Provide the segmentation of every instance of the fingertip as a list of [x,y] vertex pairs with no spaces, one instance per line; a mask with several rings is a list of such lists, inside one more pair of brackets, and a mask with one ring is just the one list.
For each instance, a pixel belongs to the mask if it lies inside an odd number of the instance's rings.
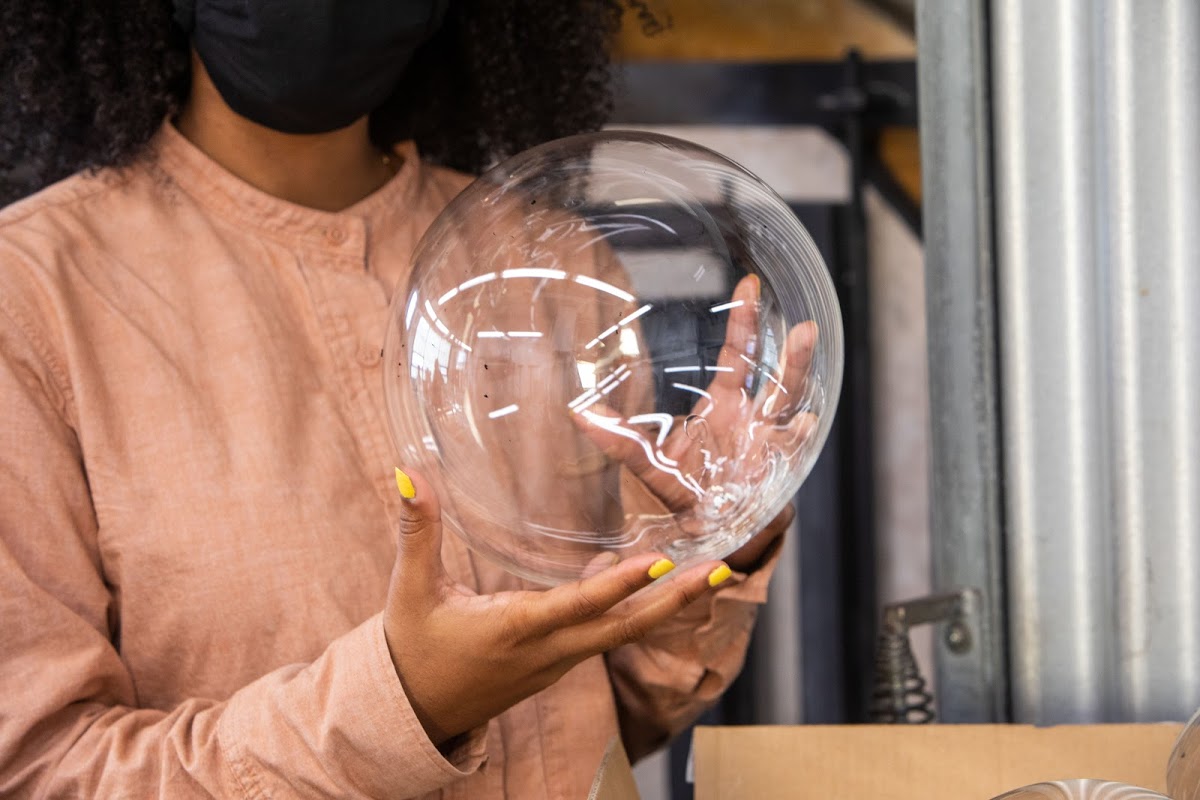
[[626,558],[612,568],[620,571],[621,577],[620,581],[626,586],[625,590],[629,595],[638,591],[672,572],[676,569],[676,564],[663,553],[648,552]]
[[396,486],[402,498],[406,500],[413,500],[416,496],[416,488],[411,477],[399,468],[394,468]]
[[736,286],[732,300],[741,304],[730,312],[736,315],[740,313],[751,312],[756,310],[761,291],[759,278],[752,274],[741,279]]
[[661,558],[652,563],[647,572],[648,576],[653,580],[657,580],[674,570],[676,565],[669,558]]
[[438,496],[422,473],[413,470],[394,468],[396,489],[402,499],[401,506],[404,516],[411,519],[420,519],[430,522],[440,521],[441,507]]
[[787,339],[789,345],[794,348],[798,345],[806,345],[810,343],[815,342],[817,334],[817,327],[815,321],[810,320],[794,324],[789,332]]
[[715,588],[730,578],[732,574],[731,568],[726,563],[722,563],[709,573],[707,580],[709,587]]

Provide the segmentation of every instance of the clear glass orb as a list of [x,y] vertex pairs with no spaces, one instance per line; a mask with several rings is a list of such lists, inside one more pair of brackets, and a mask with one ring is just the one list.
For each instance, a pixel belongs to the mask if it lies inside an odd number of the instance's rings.
[[1100,780],[1081,779],[1040,783],[1005,793],[993,800],[1169,800],[1155,791],[1120,783]]
[[842,380],[843,332],[834,286],[808,233],[785,203],[757,177],[712,151],[681,140],[643,133],[607,132],[558,140],[518,155],[487,172],[450,203],[417,245],[409,278],[393,299],[386,342],[385,394],[400,466],[422,471],[439,491],[445,525],[475,549],[520,576],[542,584],[561,583],[635,553],[663,551],[679,565],[732,554],[781,511],[807,476],[829,432]]
[[1109,781],[1081,779],[1040,783],[1005,793],[993,800],[1169,800],[1162,795],[1147,789]]
[[1200,710],[1198,710],[1178,738],[1168,762],[1167,785],[1169,796],[1175,800],[1200,800]]

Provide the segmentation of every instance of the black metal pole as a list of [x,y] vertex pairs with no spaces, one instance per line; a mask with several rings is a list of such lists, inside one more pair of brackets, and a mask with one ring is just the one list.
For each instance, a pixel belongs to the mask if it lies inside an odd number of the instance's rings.
[[841,418],[842,520],[842,597],[844,628],[845,709],[848,723],[867,721],[873,657],[878,621],[875,557],[873,410],[871,384],[868,234],[863,198],[867,141],[864,118],[869,100],[862,83],[862,61],[857,51],[851,51],[845,59],[845,83],[840,97],[845,118],[842,132],[850,163],[850,201],[843,215],[841,250],[844,256],[838,282],[846,336],[845,376],[840,411]]

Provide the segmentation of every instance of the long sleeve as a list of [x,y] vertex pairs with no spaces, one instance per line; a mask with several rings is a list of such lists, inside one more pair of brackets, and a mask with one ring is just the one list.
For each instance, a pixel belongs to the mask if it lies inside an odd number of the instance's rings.
[[750,575],[735,573],[721,589],[655,630],[643,641],[608,653],[607,660],[617,702],[622,737],[631,758],[636,759],[648,754],[685,728],[718,699],[741,670],[759,606],[766,601],[769,580],[777,564],[781,548],[778,542]]
[[[190,698],[167,710],[138,708],[139,690],[120,653],[119,588],[107,583],[84,455],[76,433],[70,382],[47,344],[6,310],[0,295],[0,395],[4,411],[0,434],[0,630],[4,631],[0,665],[0,796],[45,798],[108,797],[366,798],[419,796],[471,773],[484,761],[482,734],[473,735],[446,758],[431,744],[413,714],[389,658],[378,614],[335,640],[313,661],[274,670],[222,700]],[[163,602],[188,603],[163,584]],[[232,656],[216,645],[207,657],[220,660]]]

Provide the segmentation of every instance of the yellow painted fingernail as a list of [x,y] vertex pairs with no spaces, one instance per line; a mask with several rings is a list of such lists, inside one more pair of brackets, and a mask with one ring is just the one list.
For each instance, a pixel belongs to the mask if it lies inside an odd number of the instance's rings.
[[648,571],[649,577],[656,580],[667,574],[675,568],[675,564],[669,559],[663,558],[653,563]]
[[410,477],[399,468],[395,468],[395,478],[397,487],[401,496],[406,499],[414,499],[416,492],[415,487]]
[[721,584],[732,575],[732,571],[729,566],[725,564],[721,564],[718,568],[714,569],[708,576],[708,582],[710,587],[715,587]]

